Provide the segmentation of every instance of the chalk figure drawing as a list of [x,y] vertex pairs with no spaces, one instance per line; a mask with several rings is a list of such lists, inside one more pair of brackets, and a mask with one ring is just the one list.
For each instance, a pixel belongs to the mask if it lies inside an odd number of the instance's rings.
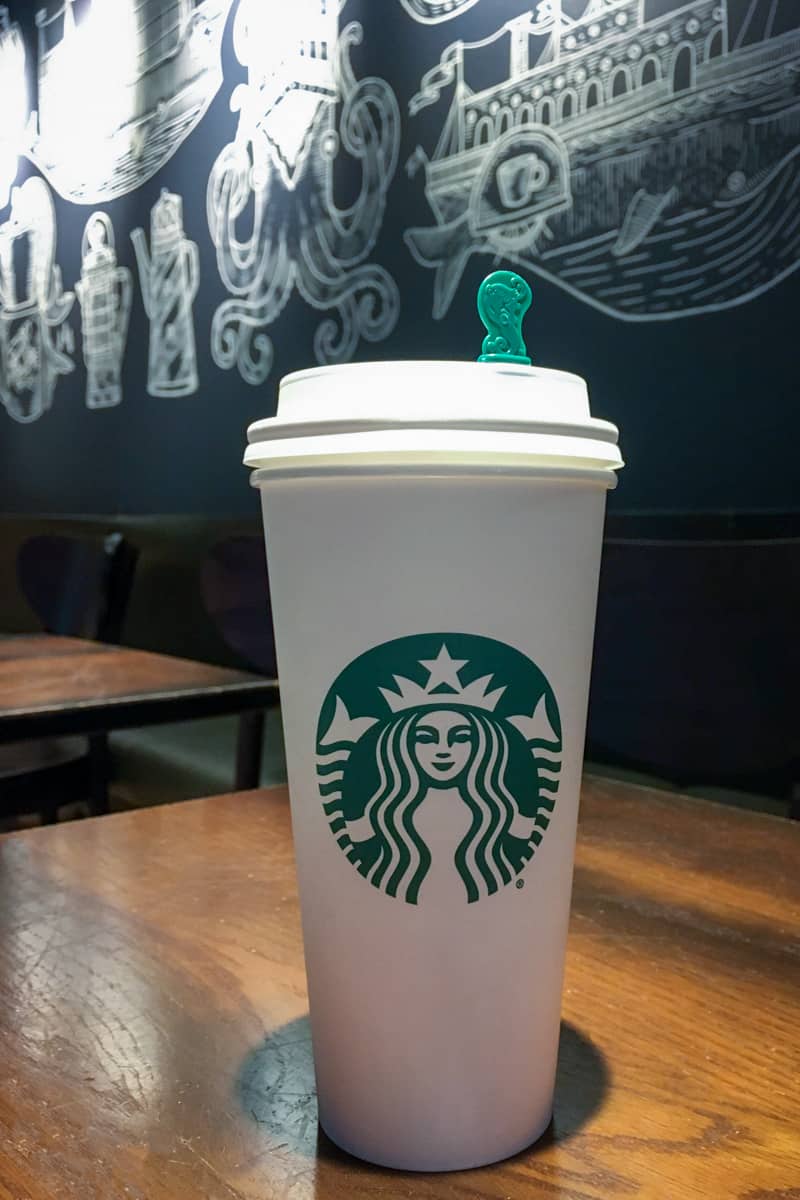
[[23,153],[28,119],[28,89],[26,73],[26,56],[23,38],[18,24],[10,21],[8,7],[0,4],[0,111],[2,118],[0,125],[0,209],[8,204],[10,191],[17,174],[19,156]]
[[449,20],[477,4],[477,0],[399,0],[407,12],[419,22],[427,24],[434,24]]
[[[338,4],[328,0],[292,0],[275,22],[273,7],[260,0],[241,0],[233,30],[235,54],[247,71],[247,81],[234,88],[230,104],[239,117],[235,139],[222,150],[210,174],[207,195],[208,226],[216,248],[218,269],[230,296],[215,310],[210,344],[215,362],[223,369],[237,367],[243,379],[254,385],[267,378],[273,363],[273,344],[265,330],[276,321],[295,289],[316,310],[337,314],[321,321],[314,335],[314,352],[319,363],[349,360],[361,338],[375,343],[390,334],[400,312],[397,283],[382,266],[366,262],[380,231],[388,188],[396,169],[400,128],[399,108],[392,89],[379,78],[356,79],[350,64],[350,49],[362,40],[362,26],[352,22],[337,36]],[[333,179],[335,163],[360,172],[356,196],[346,208],[337,206]],[[246,237],[239,237],[246,220]]]
[[182,197],[163,189],[151,212],[150,254],[144,232],[140,227],[131,232],[139,270],[144,307],[150,322],[147,392],[154,397],[178,397],[194,393],[198,386],[193,307],[199,284],[199,257],[197,245],[184,236]]
[[65,323],[74,303],[74,293],[63,291],[60,268],[55,264],[56,226],[53,202],[48,186],[37,176],[12,190],[10,217],[0,228],[0,398],[10,417],[21,423],[32,423],[51,407],[58,377],[73,370],[74,337],[70,326]]
[[[581,13],[568,17],[566,0],[544,0],[534,12],[512,19],[481,41],[448,45],[409,104],[412,116],[447,93],[451,104],[432,158],[419,146],[406,164],[410,176],[424,167],[425,193],[436,224],[407,230],[405,239],[417,262],[434,270],[433,312],[440,319],[448,310],[468,258],[476,252],[517,263],[604,312],[629,321],[664,320],[740,304],[762,293],[797,268],[800,243],[800,6],[792,0],[750,0],[733,28],[727,0],[694,0],[656,15],[644,0],[572,0]],[[495,54],[502,40],[507,51],[507,77],[495,86],[474,92],[469,85],[484,53]]]
[[87,372],[86,404],[90,409],[117,406],[122,401],[121,367],[126,345],[132,290],[131,272],[125,267],[117,265],[113,225],[106,213],[96,212],[87,221],[83,236],[81,277],[75,288],[82,314],[83,348]]
[[221,43],[231,0],[92,0],[77,19],[72,0],[61,0],[37,12],[38,42],[38,102],[27,152],[61,196],[75,203],[99,203],[130,192],[152,177],[169,159],[201,119],[222,83]]

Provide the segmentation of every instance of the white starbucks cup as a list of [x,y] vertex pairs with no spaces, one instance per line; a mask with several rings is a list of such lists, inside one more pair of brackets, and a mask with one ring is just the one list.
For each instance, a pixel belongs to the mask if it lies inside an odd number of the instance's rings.
[[551,1120],[560,1020],[560,1006],[605,497],[621,464],[615,426],[590,417],[586,385],[575,375],[527,366],[478,362],[382,362],[311,369],[290,375],[281,382],[277,416],[252,425],[245,460],[262,497],[302,913],[320,1122],[337,1145],[364,1159],[393,1168],[434,1171],[475,1167],[513,1155],[539,1137]]

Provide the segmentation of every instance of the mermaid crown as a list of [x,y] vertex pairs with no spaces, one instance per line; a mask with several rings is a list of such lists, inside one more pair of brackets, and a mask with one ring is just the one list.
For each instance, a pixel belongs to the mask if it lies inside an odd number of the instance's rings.
[[488,691],[494,675],[486,675],[463,685],[458,676],[468,660],[453,660],[443,643],[436,660],[420,660],[420,665],[429,671],[429,682],[424,686],[399,675],[393,675],[398,692],[381,687],[380,691],[392,712],[397,713],[411,708],[452,706],[476,708],[492,713],[505,690],[504,686]]

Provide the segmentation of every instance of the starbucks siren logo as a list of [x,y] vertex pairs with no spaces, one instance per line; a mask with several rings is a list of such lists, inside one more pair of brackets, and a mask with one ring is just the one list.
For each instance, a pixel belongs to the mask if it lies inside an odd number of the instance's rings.
[[458,811],[464,831],[447,855],[463,884],[465,900],[471,903],[496,892],[519,875],[540,844],[554,808],[561,765],[562,741],[558,706],[552,689],[540,668],[518,651],[499,641],[470,634],[440,633],[404,637],[375,647],[358,657],[336,679],[323,704],[317,732],[317,771],[323,807],[338,845],[362,876],[380,890],[414,905],[425,899],[425,882],[432,867],[432,852],[417,827],[427,825],[426,810],[430,805],[447,805],[439,813]]

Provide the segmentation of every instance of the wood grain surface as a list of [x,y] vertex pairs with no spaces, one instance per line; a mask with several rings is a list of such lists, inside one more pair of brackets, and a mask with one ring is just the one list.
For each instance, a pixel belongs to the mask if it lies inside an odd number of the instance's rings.
[[250,792],[14,834],[0,840],[0,1199],[9,1200],[365,1200],[369,1197],[462,1200],[635,1200],[798,1200],[800,1196],[800,1030],[797,1023],[800,974],[800,828],[786,821],[591,778],[585,784],[567,972],[556,1107],[552,1129],[537,1146],[498,1166],[448,1175],[411,1175],[372,1168],[342,1154],[318,1133],[290,829],[284,791]]
[[274,703],[277,696],[277,683],[245,672],[133,649],[44,634],[0,638],[0,741],[72,733],[87,733],[151,723],[241,711]]

